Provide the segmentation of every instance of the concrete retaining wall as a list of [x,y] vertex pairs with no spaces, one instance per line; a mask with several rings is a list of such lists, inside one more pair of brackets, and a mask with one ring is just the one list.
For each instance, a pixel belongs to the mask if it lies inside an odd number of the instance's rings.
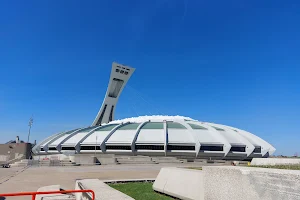
[[116,158],[109,158],[97,157],[98,160],[101,165],[103,165],[116,164],[117,162],[116,163]]
[[162,168],[154,183],[153,188],[156,191],[160,192],[183,199],[193,199],[197,200],[201,199],[210,200],[300,200],[300,170],[294,170],[273,169],[265,168],[247,167],[229,166],[203,166],[203,171],[199,170],[178,168]]
[[300,159],[298,158],[253,158],[251,162],[251,165],[300,165]]
[[[75,186],[75,190],[88,189],[90,189],[94,191],[96,196],[95,200],[134,200],[134,199],[123,193],[119,191],[112,188],[103,182],[97,179],[86,179],[82,180],[77,180]],[[76,196],[76,200],[90,200],[90,194],[82,193],[76,193],[75,196]]]
[[203,174],[201,170],[196,170],[180,168],[162,168],[155,181],[152,188],[156,191],[167,194],[171,196],[186,200],[196,199],[199,200],[204,200],[203,181]]
[[[15,159],[20,157],[20,159],[27,159],[30,157],[31,145],[30,143],[12,143],[10,144],[0,144],[0,154],[4,156],[7,156],[9,161],[10,160]],[[20,155],[23,155],[21,158]]]
[[300,171],[296,170],[269,169],[267,168],[243,167],[233,167],[227,166],[217,167],[212,166],[208,167],[203,167],[204,177],[204,199],[233,200],[272,200],[300,200]]
[[97,159],[93,156],[80,155],[76,155],[74,160],[75,160],[75,162],[81,165],[95,165],[97,163]]
[[73,156],[69,156],[62,154],[51,154],[49,155],[39,155],[33,156],[33,159],[36,160],[50,159],[51,160],[58,160],[71,159],[69,158]]

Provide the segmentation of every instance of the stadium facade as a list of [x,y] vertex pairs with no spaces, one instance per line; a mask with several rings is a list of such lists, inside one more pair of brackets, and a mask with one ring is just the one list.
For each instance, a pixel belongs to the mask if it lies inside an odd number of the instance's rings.
[[33,153],[37,155],[54,154],[69,152],[73,152],[79,154],[91,153],[104,154],[108,153],[122,155],[172,156],[181,157],[208,158],[234,160],[248,160],[255,157],[267,157],[271,155],[275,152],[275,148],[267,142],[253,134],[243,130],[229,126],[218,124],[197,121],[188,117],[174,116],[143,116],[118,120],[114,120],[114,114],[117,102],[122,91],[135,69],[118,63],[113,63],[107,92],[101,107],[94,121],[91,126],[72,130],[56,134],[49,137],[38,144],[33,148]]

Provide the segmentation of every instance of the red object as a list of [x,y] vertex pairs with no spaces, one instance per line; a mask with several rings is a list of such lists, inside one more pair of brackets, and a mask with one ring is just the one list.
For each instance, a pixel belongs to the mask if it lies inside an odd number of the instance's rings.
[[88,192],[92,194],[92,200],[95,200],[95,194],[93,190],[66,190],[64,191],[53,191],[37,192],[26,192],[14,193],[0,194],[0,197],[17,196],[30,196],[28,195],[32,196],[32,200],[35,200],[36,195],[49,194],[57,194],[74,193],[84,192],[86,193]]

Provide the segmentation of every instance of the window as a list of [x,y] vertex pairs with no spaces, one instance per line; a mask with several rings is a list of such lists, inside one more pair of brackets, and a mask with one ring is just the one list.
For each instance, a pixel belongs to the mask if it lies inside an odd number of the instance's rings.
[[121,70],[120,73],[123,74],[124,72],[124,70]]
[[175,129],[186,129],[186,127],[179,123],[175,122],[167,122],[167,127],[170,129],[174,128]]
[[43,148],[43,147],[39,150],[41,151],[45,151]]
[[205,145],[201,145],[200,150],[201,151],[223,151],[223,146],[215,146]]
[[54,147],[49,147],[48,151],[49,150],[50,151],[54,151],[52,150],[56,151],[58,150]]
[[254,151],[252,152],[255,153],[261,153],[261,147],[255,147]]
[[138,150],[164,150],[164,146],[162,145],[135,145],[135,149]]
[[106,146],[106,149],[111,150],[131,150],[131,146],[121,146],[117,145],[119,146]]
[[82,146],[81,145],[80,150],[96,150],[94,149],[98,150],[101,150],[100,146],[98,145],[94,146]]
[[87,132],[89,132],[97,127],[98,126],[90,126],[92,127],[85,128],[79,131],[78,133]]
[[167,150],[183,150],[184,151],[185,150],[190,151],[194,151],[195,150],[195,146],[185,146],[171,145],[167,145]]
[[125,71],[125,75],[128,75],[128,73],[129,72]]
[[219,131],[226,131],[223,129],[218,127],[212,126],[214,128]]
[[117,69],[114,71],[118,72],[121,70]]
[[79,130],[77,129],[73,129],[75,130],[68,131],[64,133],[65,135],[73,133],[73,132]]
[[239,152],[245,152],[246,150],[246,148],[245,147],[233,146],[232,146],[230,150],[230,151]]
[[199,129],[206,130],[208,129],[204,127],[199,125],[188,123],[191,127],[193,129]]
[[161,122],[149,122],[145,124],[142,128],[143,129],[163,129],[164,127],[163,123]]
[[96,131],[110,131],[119,124],[110,124],[108,125],[102,126],[101,128]]
[[71,150],[69,151],[74,150],[75,150],[75,147],[62,147],[62,150]]
[[[109,92],[108,96],[114,98],[116,98],[117,97],[124,83],[124,81],[120,79],[114,78],[113,78]],[[121,72],[122,74],[122,69]]]
[[140,124],[141,123],[129,123],[131,124],[127,124],[117,129],[118,130],[136,130]]

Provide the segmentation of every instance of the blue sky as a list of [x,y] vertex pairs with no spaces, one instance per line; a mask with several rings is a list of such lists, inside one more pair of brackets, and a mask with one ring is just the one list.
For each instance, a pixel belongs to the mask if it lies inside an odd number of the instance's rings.
[[106,91],[112,62],[116,61],[137,68],[122,94],[116,110],[116,119],[139,115],[160,114],[188,116],[200,120],[230,125],[247,130],[265,139],[277,148],[276,154],[293,154],[300,151],[300,82],[299,78],[300,68],[300,1],[207,1],[191,0],[113,1],[5,1],[0,4],[0,142],[6,142],[18,135],[26,141],[29,117],[33,114],[34,118],[31,140],[40,140],[54,133],[91,124],[99,109]]

